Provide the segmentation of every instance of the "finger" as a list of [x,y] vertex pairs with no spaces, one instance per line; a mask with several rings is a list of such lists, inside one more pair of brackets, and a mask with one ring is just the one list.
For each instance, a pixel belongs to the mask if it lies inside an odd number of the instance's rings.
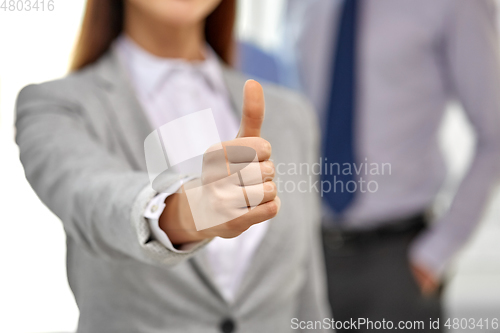
[[228,161],[231,163],[247,163],[255,161],[255,154],[257,154],[258,161],[263,161],[268,160],[271,156],[272,151],[271,144],[266,140],[259,137],[243,137],[221,143],[227,154]]
[[253,185],[244,187],[250,205],[255,207],[259,205],[270,201],[275,199],[277,195],[277,187],[275,183],[271,181],[269,181],[262,184]]
[[242,185],[247,186],[253,185],[260,184],[267,181],[273,181],[275,174],[274,162],[268,160],[259,163],[258,165],[254,164],[244,163],[230,164],[231,174],[238,172],[240,172]]
[[[234,230],[241,231],[247,230],[250,226],[266,221],[275,217],[278,213],[280,209],[281,205],[280,197],[276,196],[273,200],[262,204],[249,211],[242,216],[230,221],[226,223],[226,228],[230,230]],[[241,209],[247,209],[246,207]]]
[[275,170],[274,163],[269,160],[258,163],[245,163],[229,164],[229,172],[230,176],[240,173],[235,177],[228,177],[228,171],[226,165],[221,163],[218,164],[214,163],[205,165],[204,171],[201,176],[201,185],[207,185],[225,178],[227,183],[226,186],[232,185],[241,186],[249,186],[261,184],[273,180],[275,176]]
[[267,161],[261,162],[260,165],[262,175],[262,179],[264,182],[271,181],[274,179],[275,175],[275,167],[273,162],[269,160]]
[[249,80],[245,84],[244,89],[243,106],[241,123],[238,137],[260,137],[261,127],[264,119],[265,109],[264,95],[262,87],[257,81]]

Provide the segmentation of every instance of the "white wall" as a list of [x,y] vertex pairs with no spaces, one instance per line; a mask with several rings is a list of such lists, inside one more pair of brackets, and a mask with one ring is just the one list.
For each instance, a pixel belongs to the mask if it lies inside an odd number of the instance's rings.
[[28,83],[41,82],[63,76],[68,66],[68,60],[82,15],[84,0],[56,1],[54,12],[12,12],[0,10],[0,221],[2,225],[0,248],[2,271],[0,278],[0,332],[26,332],[75,331],[78,311],[67,283],[65,271],[65,238],[61,223],[39,200],[26,182],[18,156],[18,150],[13,140],[13,122],[15,98],[19,90]]
[[237,37],[242,40],[252,42],[264,49],[271,50],[278,42],[280,29],[281,17],[285,4],[285,0],[239,0],[238,15],[238,22]]

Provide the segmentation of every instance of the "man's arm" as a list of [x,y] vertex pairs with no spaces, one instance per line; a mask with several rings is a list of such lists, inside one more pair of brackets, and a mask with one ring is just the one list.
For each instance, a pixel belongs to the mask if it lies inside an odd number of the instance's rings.
[[499,178],[500,161],[500,71],[496,11],[493,1],[487,0],[450,0],[449,11],[445,22],[443,38],[443,54],[446,65],[446,72],[451,91],[462,104],[475,131],[477,139],[474,158],[466,175],[459,187],[450,209],[445,216],[414,242],[410,251],[411,261],[423,284],[423,289],[429,289],[429,278],[438,281],[444,272],[447,264],[453,256],[465,243],[480,220],[485,207],[489,200],[493,189]]

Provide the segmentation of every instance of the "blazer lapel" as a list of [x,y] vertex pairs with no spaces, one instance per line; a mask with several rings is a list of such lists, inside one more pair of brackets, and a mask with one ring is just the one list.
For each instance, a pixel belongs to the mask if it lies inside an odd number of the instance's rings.
[[96,65],[96,73],[105,91],[112,112],[107,115],[111,118],[111,123],[116,125],[114,129],[118,132],[118,137],[122,138],[121,143],[126,154],[129,160],[135,168],[142,170],[146,170],[146,166],[144,154],[144,141],[149,133],[151,133],[154,129],[136,97],[127,75],[115,51],[112,48]]

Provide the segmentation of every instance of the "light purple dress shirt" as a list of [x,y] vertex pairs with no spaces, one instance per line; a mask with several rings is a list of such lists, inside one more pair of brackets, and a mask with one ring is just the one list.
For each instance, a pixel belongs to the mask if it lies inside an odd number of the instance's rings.
[[[356,154],[358,163],[391,164],[391,172],[384,175],[363,175],[366,181],[375,180],[379,186],[375,193],[358,193],[354,203],[343,216],[345,228],[371,228],[381,223],[424,211],[432,205],[447,175],[447,170],[438,141],[438,134],[447,105],[452,99],[461,103],[475,131],[477,139],[474,158],[448,212],[414,242],[410,251],[411,260],[428,268],[436,275],[441,275],[452,257],[464,244],[479,221],[494,185],[498,183],[500,163],[500,67],[495,3],[489,0],[365,0],[360,2],[360,9],[357,68],[358,72],[356,123]],[[281,56],[287,65],[295,64],[298,70],[294,72],[288,68],[287,85],[301,88],[312,100],[319,112],[320,118],[325,119],[334,43],[343,0],[288,0]]]

